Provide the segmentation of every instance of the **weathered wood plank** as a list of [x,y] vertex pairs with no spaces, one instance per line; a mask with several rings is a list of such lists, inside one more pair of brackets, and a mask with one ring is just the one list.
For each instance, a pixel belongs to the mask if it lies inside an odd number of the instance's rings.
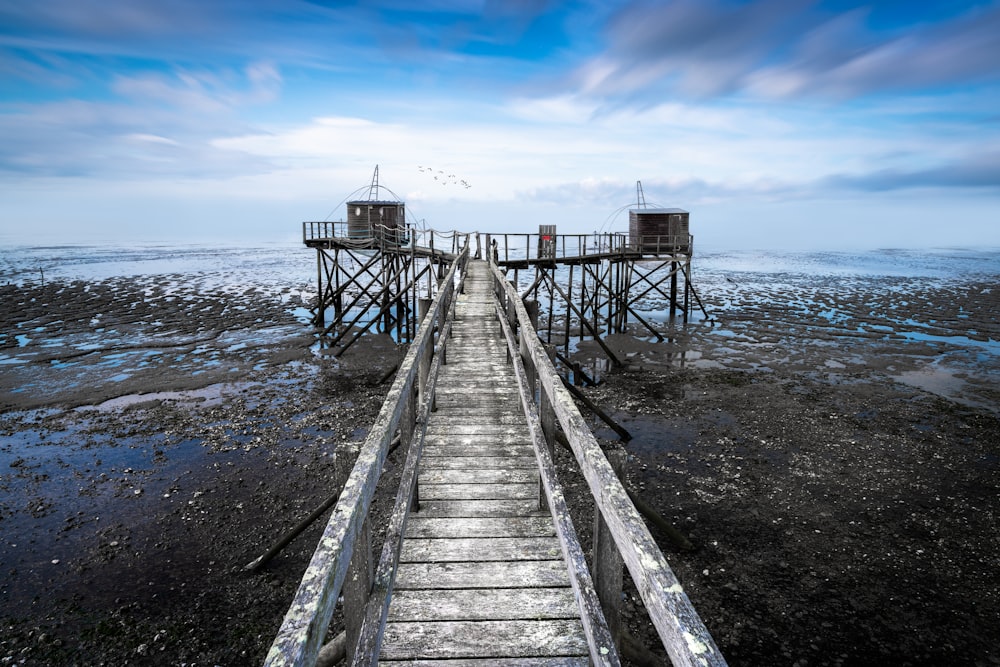
[[493,411],[489,412],[456,408],[449,410],[447,414],[437,413],[434,420],[437,433],[442,426],[446,428],[455,427],[469,427],[477,424],[484,425],[496,425],[494,424],[517,426],[523,425],[524,420],[522,415],[518,412],[513,410],[503,411]]
[[472,457],[490,457],[494,456],[503,458],[518,457],[533,457],[533,450],[530,445],[511,437],[482,435],[458,438],[447,441],[437,440],[436,444],[428,444],[423,456],[437,457],[443,456],[467,458]]
[[538,478],[537,470],[516,469],[512,470],[484,469],[469,469],[459,470],[437,469],[422,469],[419,478],[420,484],[518,484],[536,482]]
[[401,666],[412,667],[589,667],[589,658],[585,656],[567,656],[565,657],[526,657],[490,658],[480,659],[474,658],[452,659],[423,659],[399,661],[393,661],[380,660],[377,665],[389,667]]
[[537,516],[548,517],[548,513],[537,509],[537,502],[533,499],[509,500],[429,500],[423,498],[421,504],[419,515],[423,517],[486,517]]
[[517,404],[517,397],[509,392],[499,393],[494,393],[489,390],[463,386],[458,383],[453,383],[452,388],[458,390],[449,392],[437,392],[438,399],[451,402],[460,401],[473,401],[484,404],[493,404],[506,407],[512,403]]
[[389,622],[473,620],[528,620],[576,618],[579,614],[571,587],[558,588],[498,589],[406,590],[398,591],[393,597]]
[[579,620],[542,620],[538,621],[465,621],[443,622],[404,622],[387,624],[381,656],[385,659],[443,658],[456,657],[528,657],[541,655],[552,656],[573,656],[587,654],[587,646]]
[[[490,398],[499,397],[509,397],[511,392],[517,390],[517,383],[512,379],[494,378],[486,382],[464,382],[460,385],[456,383],[448,386],[440,386],[436,388],[436,392],[439,397],[452,395],[465,396],[471,391],[474,395]],[[448,360],[452,358],[451,353]]]
[[412,516],[407,523],[406,538],[473,538],[496,537],[555,537],[555,529],[549,517],[469,518],[439,518],[425,517],[421,516]]
[[510,414],[520,416],[518,412],[519,404],[515,399],[508,397],[493,397],[481,396],[471,392],[463,396],[458,394],[437,395],[437,409],[440,414],[450,416],[454,413],[466,414],[471,411],[480,416],[484,414]]
[[472,561],[485,562],[496,561],[505,562],[523,560],[543,560],[558,559],[562,557],[561,547],[558,539],[553,537],[526,537],[524,538],[471,538],[449,539],[407,539],[403,544],[400,558],[401,562],[455,562]]
[[531,436],[527,428],[523,426],[496,426],[492,428],[483,428],[480,424],[472,428],[482,433],[463,433],[459,430],[450,433],[441,428],[437,428],[432,424],[428,424],[426,442],[429,447],[434,447],[438,445],[523,445],[531,448]]
[[465,423],[460,420],[452,420],[448,423],[439,422],[436,414],[428,424],[427,431],[428,440],[432,442],[438,437],[449,437],[462,438],[466,436],[485,435],[491,435],[505,437],[518,438],[523,442],[530,442],[530,434],[525,424],[510,424],[506,425],[483,423]]
[[392,667],[398,666],[415,667],[589,667],[589,658],[585,656],[568,656],[566,657],[534,657],[504,658],[488,658],[440,659],[423,659],[399,661],[379,660],[379,666]]
[[538,495],[537,483],[523,484],[427,484],[421,483],[421,500],[473,500],[496,499],[504,500],[527,499],[537,499]]
[[502,453],[502,450],[492,449],[482,453],[478,456],[458,456],[454,454],[446,455],[437,454],[423,457],[422,462],[422,470],[456,470],[485,469],[508,470],[520,469],[537,470],[537,465],[534,459],[524,456],[498,456],[492,455]]

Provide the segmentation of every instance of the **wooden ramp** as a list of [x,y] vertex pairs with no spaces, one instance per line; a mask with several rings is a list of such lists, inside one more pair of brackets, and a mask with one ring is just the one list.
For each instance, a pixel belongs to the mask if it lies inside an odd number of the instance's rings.
[[507,364],[507,347],[495,315],[488,264],[470,261],[464,294],[458,299],[452,337],[436,390],[437,410],[430,415],[419,476],[419,510],[408,518],[380,656],[380,664],[417,661],[421,665],[479,666],[492,665],[588,665],[588,646],[554,524],[548,512],[539,510],[539,472],[511,364]]

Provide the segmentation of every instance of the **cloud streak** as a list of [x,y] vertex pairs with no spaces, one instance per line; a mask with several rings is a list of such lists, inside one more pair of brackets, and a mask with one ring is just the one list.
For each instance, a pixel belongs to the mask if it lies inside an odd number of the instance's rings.
[[770,0],[740,4],[723,0],[678,0],[666,3],[633,2],[616,14],[606,26],[607,49],[578,68],[565,84],[594,97],[623,101],[662,100],[677,94],[700,99],[735,94],[746,94],[773,99],[812,96],[840,100],[887,91],[909,91],[1000,79],[995,63],[1000,62],[1000,7],[975,8],[937,24],[897,26],[888,31],[871,28],[871,10],[861,5],[848,12],[833,14],[806,0]]

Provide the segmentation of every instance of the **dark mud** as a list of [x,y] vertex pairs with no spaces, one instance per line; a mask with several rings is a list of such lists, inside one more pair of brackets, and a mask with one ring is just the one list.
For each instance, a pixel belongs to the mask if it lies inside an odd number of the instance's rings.
[[[931,284],[879,279],[808,294],[783,286],[731,286],[726,303],[716,302],[717,322],[678,329],[668,342],[652,344],[622,336],[610,339],[626,368],[603,372],[603,385],[586,391],[634,435],[629,443],[615,443],[615,434],[595,418],[594,429],[610,447],[622,446],[629,455],[629,482],[697,547],[682,553],[662,535],[656,535],[694,604],[731,665],[1000,665],[1000,427],[997,347],[1000,299],[989,282]],[[639,608],[628,619],[635,632],[654,645],[656,636]],[[594,347],[585,343],[578,358],[593,363]],[[809,307],[791,307],[797,298]]]
[[[678,551],[663,535],[653,532],[724,654],[732,665],[1000,665],[1000,542],[996,532],[1000,494],[1000,441],[992,334],[1000,315],[986,283],[929,290],[901,287],[869,324],[788,307],[776,286],[764,306],[757,286],[739,285],[710,297],[719,321],[678,328],[663,344],[612,336],[626,368],[602,371],[603,385],[585,390],[631,431],[629,482],[696,545],[692,552]],[[377,382],[403,352],[385,337],[373,337],[338,361],[312,354],[292,311],[295,295],[211,293],[177,286],[157,296],[146,279],[25,287],[3,294],[2,351],[19,361],[0,368],[0,665],[261,664],[322,528],[318,522],[257,575],[241,569],[332,492],[338,464],[365,435],[387,387]],[[636,636],[652,648],[659,644],[633,589],[626,592],[626,621]],[[562,461],[582,534],[590,530],[587,504],[565,455]],[[846,290],[836,312],[861,314],[878,304],[855,306]],[[611,431],[595,420],[595,430],[609,446],[618,446]],[[585,343],[578,356],[586,362],[595,352]],[[915,321],[915,337],[900,326]],[[936,314],[954,312],[952,325]]]

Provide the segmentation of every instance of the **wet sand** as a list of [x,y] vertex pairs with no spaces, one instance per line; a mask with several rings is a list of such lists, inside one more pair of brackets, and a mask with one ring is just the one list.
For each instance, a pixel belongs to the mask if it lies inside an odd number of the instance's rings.
[[[629,478],[647,499],[691,539],[696,550],[682,553],[654,531],[692,600],[732,665],[1000,664],[1000,540],[996,533],[1000,491],[1000,426],[995,343],[1000,312],[989,282],[927,285],[901,280],[898,285],[858,283],[819,312],[811,304],[831,296],[737,282],[704,296],[716,321],[679,328],[662,344],[612,335],[625,368],[600,372],[603,384],[585,391],[630,430]],[[377,381],[403,353],[387,337],[372,337],[337,362],[310,352],[308,330],[292,316],[297,294],[212,293],[182,286],[158,293],[153,279],[114,279],[106,281],[22,286],[2,293],[2,351],[23,361],[0,368],[0,575],[0,664],[261,664],[322,528],[318,523],[257,575],[239,569],[329,495],[341,445],[362,441],[388,386]],[[632,592],[626,599],[627,622],[639,638],[657,644]],[[588,532],[587,502],[577,493],[577,529]],[[575,356],[595,368],[596,346],[584,342]],[[595,420],[595,431],[612,447],[614,434]]]

